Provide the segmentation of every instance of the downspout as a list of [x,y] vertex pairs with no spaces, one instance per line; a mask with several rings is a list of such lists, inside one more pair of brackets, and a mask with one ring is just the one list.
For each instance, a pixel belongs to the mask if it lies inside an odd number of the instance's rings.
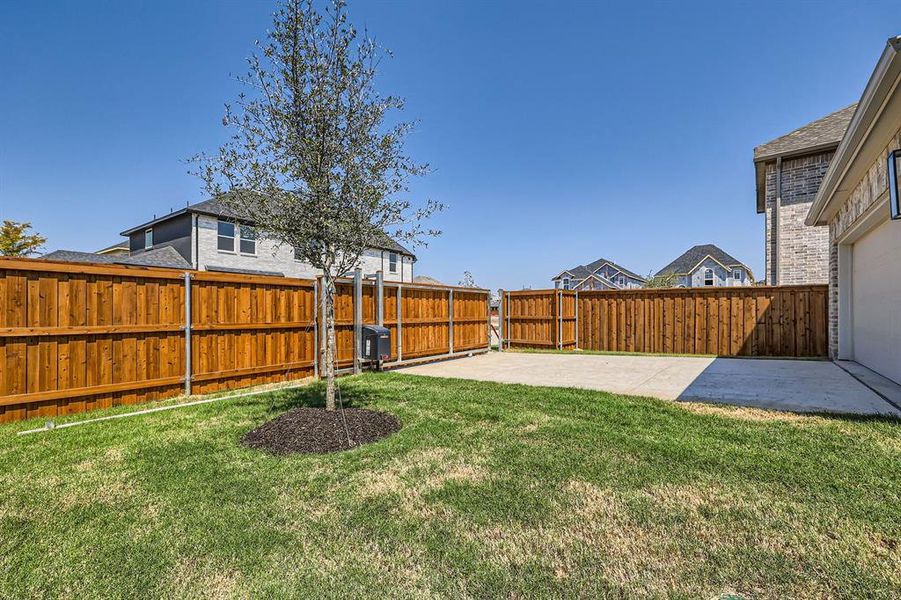
[[779,214],[781,207],[782,185],[782,158],[777,156],[776,163],[775,200],[773,214],[773,235],[772,276],[773,280],[772,285],[779,285],[779,254],[780,250],[779,237]]

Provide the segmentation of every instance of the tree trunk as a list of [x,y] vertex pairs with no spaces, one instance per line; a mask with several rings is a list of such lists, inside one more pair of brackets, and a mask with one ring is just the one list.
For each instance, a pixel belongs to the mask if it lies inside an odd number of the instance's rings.
[[322,279],[322,299],[325,318],[325,332],[323,348],[323,367],[326,379],[326,411],[335,411],[336,379],[336,350],[334,298],[335,290],[334,281],[327,269]]

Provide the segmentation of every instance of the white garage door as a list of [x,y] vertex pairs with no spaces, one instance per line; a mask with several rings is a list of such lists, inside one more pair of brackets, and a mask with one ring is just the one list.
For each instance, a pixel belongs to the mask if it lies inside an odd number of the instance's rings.
[[856,361],[901,384],[901,222],[886,221],[862,237],[853,245],[852,298],[854,356]]

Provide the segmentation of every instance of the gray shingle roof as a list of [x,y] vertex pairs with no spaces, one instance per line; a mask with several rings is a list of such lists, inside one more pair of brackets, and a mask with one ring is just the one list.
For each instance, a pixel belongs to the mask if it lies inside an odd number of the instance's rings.
[[[218,198],[210,198],[153,220],[131,228],[122,232],[122,235],[129,235],[134,232],[150,227],[155,224],[186,213],[195,213],[230,219],[237,219],[236,213],[228,207],[226,203]],[[401,253],[416,258],[415,254],[392,238],[386,232],[377,238],[371,244],[375,248]]]
[[631,277],[645,282],[645,278],[621,266],[610,260],[604,258],[600,258],[585,265],[580,265],[576,267],[565,270],[574,276],[574,278],[583,279],[594,273],[598,269],[605,264],[609,264],[618,270]]
[[798,153],[808,149],[817,149],[831,145],[837,145],[841,140],[858,105],[855,103],[844,108],[805,125],[797,129],[754,148],[754,160],[758,161],[781,155]]
[[718,247],[712,244],[703,244],[694,246],[657,272],[654,276],[658,276],[671,273],[680,274],[686,274],[705,258],[709,256],[727,267],[736,266],[741,266],[750,272],[745,265]]
[[66,250],[59,250],[43,255],[42,259],[67,262],[77,262],[101,264],[114,264],[185,269],[191,268],[190,264],[170,245],[127,257]]

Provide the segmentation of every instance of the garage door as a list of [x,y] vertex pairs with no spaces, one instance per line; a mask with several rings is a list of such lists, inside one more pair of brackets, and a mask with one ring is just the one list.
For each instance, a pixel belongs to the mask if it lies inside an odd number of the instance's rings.
[[901,384],[901,222],[886,221],[862,237],[853,245],[852,296],[854,356],[856,361]]

